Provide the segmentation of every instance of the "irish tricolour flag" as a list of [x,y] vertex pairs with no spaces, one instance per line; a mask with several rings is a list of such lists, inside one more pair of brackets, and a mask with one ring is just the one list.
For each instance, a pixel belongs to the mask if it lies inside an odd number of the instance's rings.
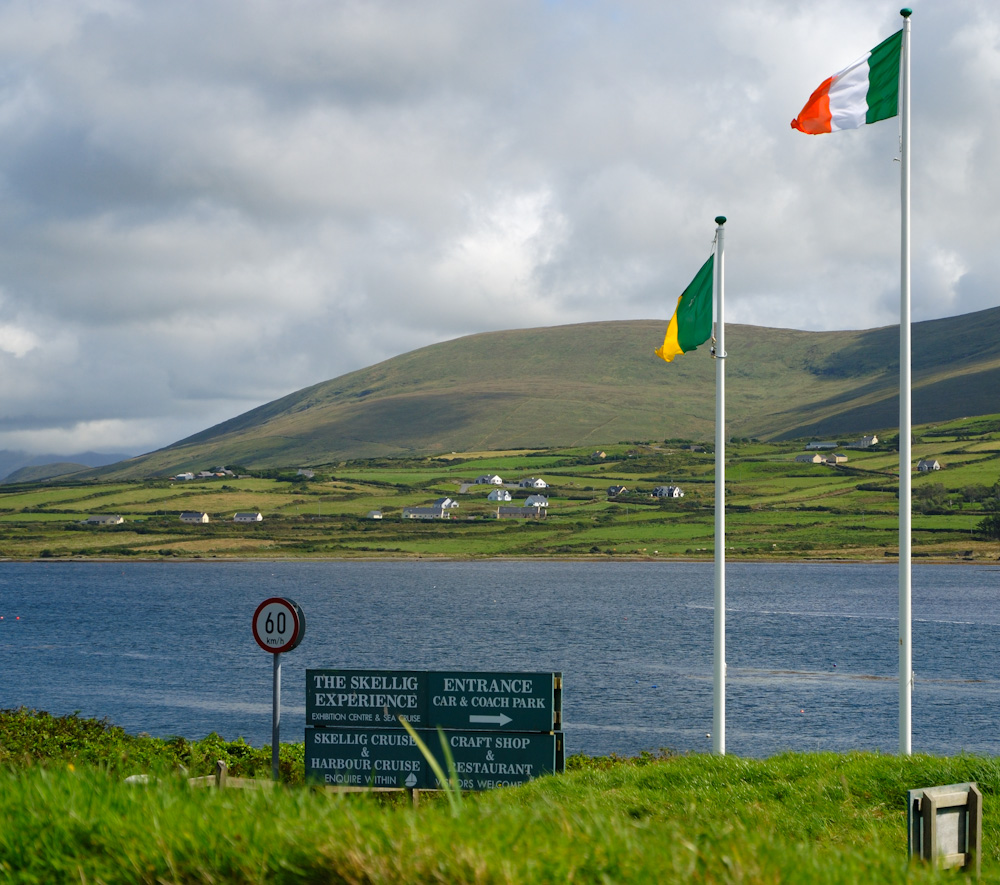
[[818,134],[847,129],[852,129],[897,115],[902,41],[903,32],[899,31],[843,70],[828,78],[816,89],[791,126],[807,134]]

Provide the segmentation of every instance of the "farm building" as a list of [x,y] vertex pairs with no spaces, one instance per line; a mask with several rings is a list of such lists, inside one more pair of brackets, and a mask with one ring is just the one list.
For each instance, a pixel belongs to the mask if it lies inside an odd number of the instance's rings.
[[438,507],[413,507],[404,509],[401,516],[405,519],[420,519],[424,520],[437,519],[447,519],[451,517],[444,508]]
[[513,506],[509,507],[497,507],[497,519],[504,519],[519,518],[526,519],[539,519],[545,517],[546,512],[543,508],[537,507],[520,507]]
[[117,514],[95,514],[88,517],[83,523],[93,525],[116,525],[124,523],[124,518]]
[[661,486],[654,488],[652,494],[654,497],[665,498],[680,498],[684,496],[684,491],[679,487],[671,485],[667,486]]
[[525,488],[544,489],[548,488],[548,483],[539,478],[531,477],[519,481],[518,486],[521,488]]

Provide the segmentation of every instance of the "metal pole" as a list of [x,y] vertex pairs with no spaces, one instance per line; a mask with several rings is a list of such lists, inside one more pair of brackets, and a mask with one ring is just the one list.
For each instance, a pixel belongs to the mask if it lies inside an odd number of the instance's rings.
[[726,686],[725,633],[726,623],[725,600],[725,394],[724,299],[724,216],[718,216],[715,220],[717,224],[716,275],[716,434],[715,457],[715,568],[714,618],[713,709],[712,752],[719,755],[725,754],[725,700]]
[[912,423],[911,409],[910,220],[910,9],[901,9],[904,21],[901,60],[899,108],[900,114],[901,224],[900,350],[899,494],[899,753],[908,756],[911,752],[912,650],[911,617],[911,526],[912,460],[911,445]]
[[273,780],[277,782],[279,778],[280,721],[281,693],[281,654],[276,652],[273,656],[273,681],[272,742],[272,772]]

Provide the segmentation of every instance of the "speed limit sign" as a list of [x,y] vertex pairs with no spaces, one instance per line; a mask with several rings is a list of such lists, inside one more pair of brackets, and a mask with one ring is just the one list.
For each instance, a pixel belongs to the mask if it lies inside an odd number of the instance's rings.
[[254,638],[260,647],[268,652],[277,654],[289,651],[297,647],[303,638],[305,630],[305,619],[300,607],[288,598],[272,597],[262,602],[255,611],[252,624]]

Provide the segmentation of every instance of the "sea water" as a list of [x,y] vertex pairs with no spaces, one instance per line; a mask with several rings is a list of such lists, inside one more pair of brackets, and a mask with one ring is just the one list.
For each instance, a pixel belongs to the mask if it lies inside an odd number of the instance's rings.
[[[0,705],[107,719],[133,733],[199,738],[211,732],[261,745],[271,741],[272,658],[252,638],[251,619],[257,604],[273,595],[297,601],[306,617],[306,636],[298,648],[282,656],[282,741],[303,740],[306,668],[561,671],[567,753],[633,755],[643,750],[708,751],[712,747],[713,567],[711,563],[490,561],[446,562],[6,563],[0,565]],[[787,750],[898,750],[898,571],[894,564],[730,563],[727,568],[727,753],[760,757]],[[913,569],[913,750],[931,753],[1000,753],[1000,567],[974,565],[916,565]]]

